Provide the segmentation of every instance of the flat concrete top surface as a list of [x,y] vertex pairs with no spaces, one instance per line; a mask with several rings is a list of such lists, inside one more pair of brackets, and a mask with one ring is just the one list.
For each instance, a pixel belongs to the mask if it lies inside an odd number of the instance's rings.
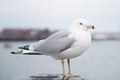
[[30,79],[33,80],[86,80],[84,79],[79,76],[71,77],[72,78],[67,77],[63,77],[62,74],[41,74],[37,75],[34,75],[30,76]]

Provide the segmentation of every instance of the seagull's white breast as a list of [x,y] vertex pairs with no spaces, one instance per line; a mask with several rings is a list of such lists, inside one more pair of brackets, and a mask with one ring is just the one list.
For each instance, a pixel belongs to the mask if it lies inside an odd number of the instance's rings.
[[91,42],[91,36],[90,32],[86,31],[79,31],[81,32],[76,32],[71,34],[70,37],[73,36],[74,36],[75,40],[75,41],[71,47],[71,48],[68,49],[60,53],[53,58],[57,59],[63,59],[61,58],[65,59],[72,58],[82,55],[81,54],[87,50]]

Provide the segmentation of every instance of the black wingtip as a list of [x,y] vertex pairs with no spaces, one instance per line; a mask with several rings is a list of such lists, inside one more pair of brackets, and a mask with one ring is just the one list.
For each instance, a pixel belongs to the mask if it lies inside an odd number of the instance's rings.
[[11,52],[11,54],[22,54],[23,51],[19,51],[17,52]]
[[23,47],[17,47],[20,49],[26,49]]
[[29,50],[29,45],[25,45],[27,46],[19,47],[17,48],[21,49]]
[[11,54],[17,54],[15,52],[11,52]]

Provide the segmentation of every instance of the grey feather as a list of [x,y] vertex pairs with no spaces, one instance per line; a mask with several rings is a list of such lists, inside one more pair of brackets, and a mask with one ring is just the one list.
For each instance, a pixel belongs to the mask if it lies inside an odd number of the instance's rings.
[[74,39],[68,37],[70,33],[71,32],[65,31],[59,31],[61,32],[57,32],[52,35],[46,39],[45,40],[41,40],[32,44],[30,44],[30,49],[32,49],[39,52],[44,55],[49,55],[56,54],[62,51],[67,49],[73,44],[74,40]]

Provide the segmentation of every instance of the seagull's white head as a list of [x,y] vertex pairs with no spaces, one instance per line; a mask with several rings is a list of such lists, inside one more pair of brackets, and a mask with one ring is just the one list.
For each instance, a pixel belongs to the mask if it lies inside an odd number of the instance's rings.
[[94,25],[89,24],[86,20],[82,19],[75,19],[72,24],[71,27],[71,29],[82,30],[94,29]]

